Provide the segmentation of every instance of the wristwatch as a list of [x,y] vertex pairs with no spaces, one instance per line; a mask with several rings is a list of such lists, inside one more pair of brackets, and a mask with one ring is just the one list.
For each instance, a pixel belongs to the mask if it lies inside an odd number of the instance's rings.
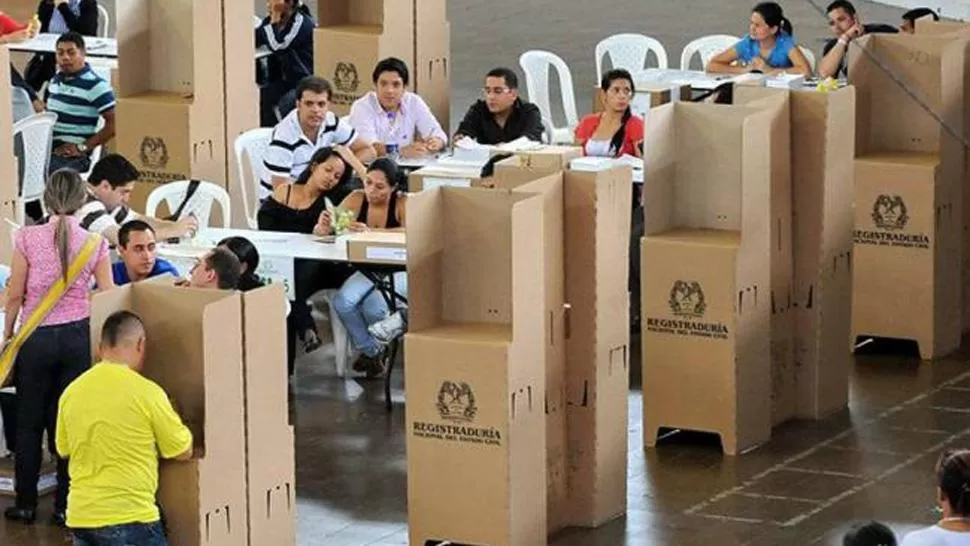
[[76,146],[79,152],[82,153],[87,153],[88,151],[88,147],[86,144],[82,143]]

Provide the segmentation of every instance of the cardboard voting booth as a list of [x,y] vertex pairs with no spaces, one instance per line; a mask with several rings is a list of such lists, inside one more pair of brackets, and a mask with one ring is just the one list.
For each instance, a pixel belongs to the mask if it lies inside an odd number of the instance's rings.
[[644,180],[645,234],[642,245],[642,269],[644,442],[653,447],[661,426],[719,433],[725,453],[736,454],[769,440],[772,425],[771,298],[773,255],[777,252],[770,225],[785,221],[783,207],[772,196],[777,182],[770,151],[778,149],[773,128],[784,110],[777,108],[675,103],[651,110],[647,118],[646,152]]
[[[411,543],[446,541],[477,544],[531,545],[544,543],[547,535],[546,417],[544,405],[546,396],[544,347],[555,343],[544,304],[549,275],[559,275],[544,266],[547,230],[549,200],[540,194],[471,188],[438,188],[410,197],[407,233],[410,322],[405,345],[405,379],[408,402],[406,407],[409,529]],[[475,491],[474,495],[454,494],[457,489]]]
[[446,133],[451,134],[450,127],[451,50],[451,26],[448,20],[446,0],[415,0],[415,14],[413,83],[414,91],[422,96]]
[[[970,41],[933,36],[905,36],[871,35],[860,42],[865,51],[857,51],[851,58],[851,81],[857,88],[854,246],[852,336],[873,336],[916,340],[924,359],[944,356],[958,348],[967,306],[961,304],[968,273],[967,262],[965,209],[970,192],[966,187],[966,158],[961,142],[909,94],[916,92],[950,129],[962,135],[965,117],[965,81],[970,74],[965,67]],[[908,88],[891,79],[872,57],[888,67]]]
[[[11,108],[0,108],[0,215],[11,220],[15,220],[17,216],[18,181],[19,171],[17,159],[14,155],[13,120],[13,113]],[[12,264],[13,252],[13,247],[11,227],[7,222],[0,221],[0,260],[5,264]],[[0,104],[12,104],[11,84],[9,78],[3,78],[0,82]],[[0,66],[8,66],[10,61],[9,56],[9,51],[6,46],[0,46]]]

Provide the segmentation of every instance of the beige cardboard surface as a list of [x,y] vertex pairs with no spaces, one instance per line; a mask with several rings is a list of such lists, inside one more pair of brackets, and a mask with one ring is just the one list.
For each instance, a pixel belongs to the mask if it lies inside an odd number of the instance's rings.
[[33,0],[5,0],[3,8],[4,12],[13,18],[18,21],[28,21],[32,18],[38,7],[38,3]]
[[772,402],[772,424],[777,425],[794,417],[797,403],[794,355],[794,328],[792,222],[792,142],[793,138],[791,113],[792,109],[792,93],[786,90],[741,86],[734,90],[734,103],[751,107],[771,109],[777,113],[772,122],[769,152],[772,164],[770,202],[772,217],[770,225],[772,246],[771,261],[771,292],[770,296],[771,314]]
[[915,29],[917,35],[939,35],[948,34],[970,30],[970,25],[964,22],[954,21],[933,21],[932,18],[923,18],[916,21]]
[[240,228],[248,228],[245,208],[242,201],[242,173],[238,172],[234,148],[236,138],[245,132],[259,126],[259,88],[252,83],[256,81],[255,63],[239,62],[245,53],[254,49],[253,34],[253,20],[255,9],[251,2],[240,2],[236,0],[223,0],[222,9],[225,36],[223,44],[223,54],[225,70],[224,84],[225,104],[225,117],[226,175],[222,178],[226,183],[226,187],[230,194],[233,214],[231,227]]
[[[16,220],[18,188],[18,175],[19,171],[16,158],[13,153],[13,114],[11,108],[0,108],[0,217]],[[0,220],[0,260],[6,264],[12,263],[13,251],[9,224]],[[0,105],[12,104],[11,85],[9,78],[3,78],[0,82]],[[9,56],[9,51],[6,46],[0,46],[0,66],[8,66],[10,61]]]
[[172,544],[188,545],[236,546],[247,542],[245,448],[242,313],[241,296],[235,293],[175,287],[163,282],[131,284],[96,296],[92,305],[91,329],[93,350],[97,350],[103,321],[114,311],[125,309],[138,313],[145,323],[148,339],[148,349],[143,374],[159,384],[181,409],[183,419],[193,433],[196,449],[202,449],[203,455],[188,462],[163,462],[160,467],[159,499],[166,516]]
[[148,0],[130,0],[117,3],[115,16],[119,55],[120,81],[116,91],[120,98],[151,91],[161,91],[200,97],[209,93],[222,94],[224,73],[222,0],[167,0],[163,2]]
[[[967,32],[953,35],[903,36],[870,36],[863,42],[864,46],[884,64],[915,93],[943,120],[950,130],[946,129],[911,97],[908,90],[893,81],[860,50],[855,54],[863,69],[853,68],[851,80],[858,88],[857,129],[857,157],[871,153],[909,151],[939,154],[941,180],[946,187],[952,185],[958,196],[953,213],[962,227],[960,248],[951,257],[962,262],[962,288],[970,281],[970,217],[963,212],[970,209],[970,192],[967,188],[970,163],[960,137],[970,125],[970,109],[966,108],[966,93],[970,86],[970,72],[966,65],[970,52],[970,43]],[[970,327],[970,303],[964,302],[961,320],[964,330]],[[890,110],[894,116],[885,116]]]
[[632,172],[629,167],[616,167],[600,172],[584,172],[569,170],[564,173],[565,227],[565,289],[568,308],[566,323],[566,382],[569,507],[568,523],[573,526],[596,527],[626,512],[628,434],[627,423],[629,380],[628,271]]
[[415,92],[421,95],[446,132],[450,136],[451,40],[451,27],[447,17],[447,0],[419,0],[414,2],[414,52],[413,83]]
[[346,241],[348,258],[349,262],[358,263],[397,264],[405,265],[407,256],[405,232],[401,231],[394,231],[390,232],[367,232],[350,235]]
[[[783,204],[772,198],[779,170],[769,151],[777,149],[773,129],[781,112],[776,108],[676,103],[652,109],[646,119],[644,194],[646,236],[642,251],[644,438],[646,446],[654,446],[659,427],[690,428],[720,433],[725,453],[735,454],[769,440],[771,429],[771,267],[777,246],[771,237],[773,223],[783,222]],[[701,302],[726,296],[724,282],[734,282],[729,298],[716,304],[735,309],[732,321],[710,314]],[[674,386],[689,385],[692,393],[726,388],[717,397],[687,395]],[[718,343],[722,364],[711,370],[712,343]],[[694,309],[682,309],[681,300],[694,303]]]
[[411,172],[408,176],[408,191],[414,193],[438,187],[486,187],[491,183],[481,178],[481,169],[476,167],[449,167],[429,166]]
[[207,108],[202,104],[168,93],[151,93],[132,97],[118,99],[117,114],[118,152],[130,160],[139,170],[142,176],[131,199],[131,206],[136,210],[143,211],[147,195],[158,186],[169,182],[194,178],[225,185],[227,157],[224,111],[220,108]]
[[[405,347],[408,364],[404,372],[407,389],[409,532],[412,544],[449,540],[461,543],[531,545],[544,543],[547,530],[546,518],[545,379],[544,348],[549,332],[543,332],[546,280],[536,273],[546,252],[544,230],[546,198],[526,194],[478,189],[438,188],[413,196],[409,201],[409,222],[407,226],[410,326]],[[453,495],[457,487],[470,487],[476,495]]]
[[399,57],[410,67],[414,67],[414,0],[318,0],[320,18],[319,28],[314,31],[314,53],[315,73],[331,82],[335,88],[329,108],[340,116],[347,115],[353,102],[372,89],[371,75],[373,68],[380,59],[391,56]]
[[289,420],[286,356],[286,297],[281,283],[242,293],[244,348],[246,451],[249,535],[247,543],[251,546],[286,546],[295,544],[295,459],[294,432]]
[[865,335],[916,340],[924,359],[942,357],[957,349],[960,343],[960,263],[952,257],[959,254],[961,226],[955,213],[959,206],[958,193],[942,179],[939,157],[933,154],[885,154],[861,156],[855,163],[855,212],[852,333],[853,337]]

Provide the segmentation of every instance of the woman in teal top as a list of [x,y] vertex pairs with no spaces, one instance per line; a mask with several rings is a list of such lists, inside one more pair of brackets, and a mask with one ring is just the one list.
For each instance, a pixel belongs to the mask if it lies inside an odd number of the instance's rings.
[[764,2],[756,5],[752,11],[749,28],[749,34],[729,49],[712,58],[706,68],[707,72],[740,74],[750,72],[759,72],[769,75],[775,75],[781,73],[811,75],[812,70],[806,58],[793,39],[793,29],[791,24],[784,16],[781,6],[774,2]]

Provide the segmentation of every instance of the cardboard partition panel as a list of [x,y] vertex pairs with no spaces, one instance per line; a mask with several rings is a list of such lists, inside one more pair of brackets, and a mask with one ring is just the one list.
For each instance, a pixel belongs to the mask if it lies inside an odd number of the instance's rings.
[[853,294],[852,331],[854,338],[865,335],[916,340],[923,359],[942,357],[959,348],[961,335],[960,306],[961,286],[959,264],[961,225],[956,214],[959,207],[959,189],[943,180],[939,157],[934,154],[908,153],[885,154],[861,156],[855,163],[855,258]]
[[3,7],[3,11],[17,21],[21,21],[26,22],[30,20],[36,12],[38,4],[35,0],[6,0]]
[[187,99],[168,93],[150,93],[138,96],[119,99],[117,109],[118,152],[130,160],[142,174],[131,198],[131,205],[137,210],[143,210],[148,194],[157,187],[170,182],[195,178],[225,185],[227,158],[225,111],[221,106],[192,99]]
[[734,93],[734,103],[746,107],[771,109],[775,114],[772,121],[769,149],[765,151],[770,155],[771,169],[770,208],[772,212],[772,221],[769,226],[772,244],[771,263],[771,291],[770,295],[771,315],[772,403],[772,424],[777,425],[796,416],[796,376],[794,360],[794,318],[792,220],[792,96],[790,91],[763,87],[749,87],[739,86]]
[[285,546],[295,544],[295,462],[294,431],[289,421],[286,356],[286,296],[282,284],[273,284],[242,294],[244,347],[246,456],[248,523],[248,545],[253,546]]
[[[18,164],[13,152],[14,147],[13,130],[13,116],[12,107],[0,108],[0,217],[16,220],[19,169]],[[13,252],[11,226],[6,222],[0,220],[0,260],[5,264],[12,264]],[[12,105],[12,91],[10,78],[1,78],[0,83],[0,105]],[[0,66],[4,67],[9,65],[10,61],[8,48],[0,45]]]
[[[964,212],[970,209],[970,184],[967,179],[970,163],[962,142],[970,122],[970,110],[965,104],[967,91],[970,87],[970,70],[965,66],[970,54],[970,43],[965,32],[957,36],[902,36],[874,35],[866,37],[862,44],[869,52],[855,51],[850,80],[858,89],[857,128],[857,157],[886,152],[916,152],[939,154],[940,184],[954,187],[958,194],[953,213],[962,227],[960,249],[949,257],[962,268],[961,288],[970,282],[970,216]],[[963,331],[970,327],[970,302],[963,302],[961,317]],[[893,73],[904,85],[898,83],[870,58],[875,57]],[[856,267],[868,267],[856,259]],[[920,97],[922,104],[913,98],[912,93]],[[949,189],[944,187],[941,191],[948,195]]]
[[248,228],[246,213],[242,197],[243,173],[238,172],[234,147],[236,138],[247,131],[259,126],[259,88],[252,83],[256,81],[255,63],[240,61],[251,50],[255,51],[253,39],[253,18],[256,10],[249,3],[230,0],[223,0],[223,16],[225,37],[223,47],[225,71],[224,96],[225,119],[226,175],[221,179],[226,181],[231,200],[231,207],[233,212],[232,227],[239,228]]
[[159,500],[165,513],[171,543],[189,546],[235,546],[247,542],[246,505],[246,477],[243,367],[242,298],[236,293],[175,287],[168,282],[134,283],[97,295],[93,298],[91,324],[92,348],[97,352],[102,324],[114,311],[129,310],[139,315],[145,324],[148,342],[147,357],[141,374],[160,385],[175,402],[185,423],[193,433],[195,447],[203,455],[186,462],[163,461],[160,465]]
[[414,35],[414,63],[413,71],[414,91],[422,96],[447,134],[451,135],[450,124],[451,51],[451,26],[447,19],[446,0],[419,0],[414,3],[415,10],[414,19],[415,28]]
[[566,380],[569,504],[569,525],[584,527],[597,527],[626,513],[627,483],[629,363],[628,276],[632,171],[629,166],[615,166],[607,170],[587,172],[570,169],[564,172],[565,278],[567,309],[566,334]]
[[[544,332],[546,279],[539,275],[545,253],[545,208],[548,201],[541,196],[506,191],[468,188],[439,188],[410,197],[407,234],[410,322],[406,343],[407,434],[409,532],[411,544],[449,542],[478,544],[533,545],[546,542],[546,454],[544,345],[552,343],[550,332]],[[453,495],[457,487],[476,491],[475,495]]]
[[411,27],[413,23],[413,5],[412,1],[390,0],[317,0],[317,14],[319,27],[359,26],[373,26],[391,30],[403,30],[395,27]]
[[935,21],[930,18],[923,18],[916,21],[915,28],[917,35],[950,35],[970,30],[970,24],[959,21]]
[[674,103],[651,110],[647,117],[646,151],[644,180],[645,234],[642,250],[644,428],[645,444],[654,447],[660,426],[719,433],[725,453],[736,454],[769,440],[772,422],[771,384],[771,266],[776,247],[770,224],[783,221],[771,192],[778,172],[770,156],[779,109],[721,105]]
[[225,62],[223,52],[223,0],[128,0],[117,3],[115,12],[119,58],[120,78],[116,92],[120,98],[153,91],[174,93],[184,97],[200,97],[211,92],[222,95]]

